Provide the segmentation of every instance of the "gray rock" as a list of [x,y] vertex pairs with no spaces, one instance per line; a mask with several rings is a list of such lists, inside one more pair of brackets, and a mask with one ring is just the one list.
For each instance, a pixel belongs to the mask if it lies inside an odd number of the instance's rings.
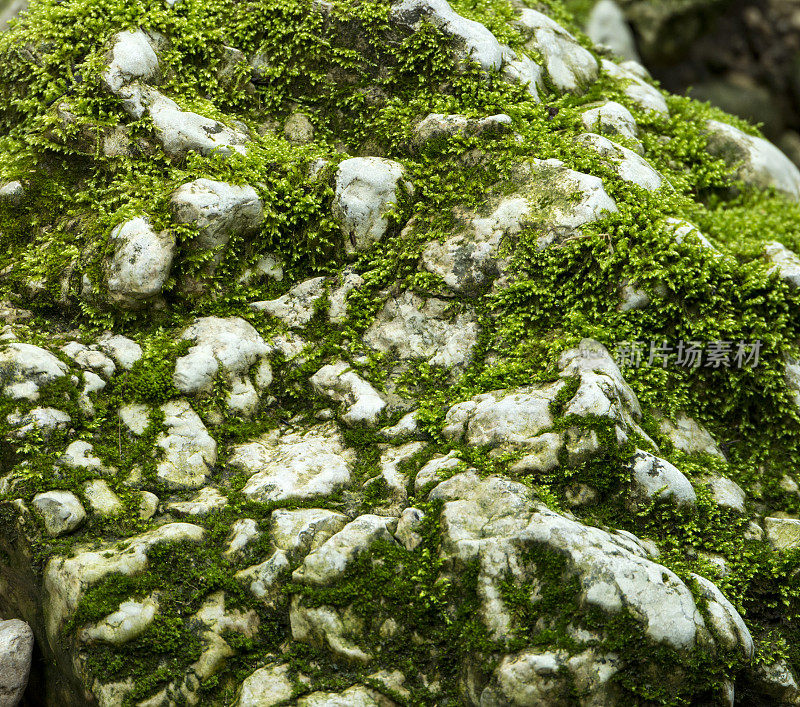
[[670,439],[675,448],[688,454],[706,453],[724,459],[723,455],[711,434],[702,426],[683,412],[677,414],[674,420],[670,420],[659,414],[655,415],[658,423],[660,432]]
[[766,517],[764,520],[764,527],[768,541],[775,550],[792,550],[800,547],[800,520],[792,518],[772,517]]
[[101,75],[101,82],[110,92],[120,98],[124,110],[137,120],[144,115],[146,109],[148,90],[144,84],[156,82],[160,75],[160,67],[152,36],[141,29],[119,32],[110,39],[111,48],[107,56],[108,64],[106,69]]
[[341,403],[343,408],[342,421],[350,426],[365,425],[369,427],[376,426],[381,414],[385,409],[387,404],[376,390],[366,381],[353,371],[347,363],[339,362],[322,367],[310,379],[312,386],[317,394],[326,397],[335,402]]
[[23,439],[32,433],[39,432],[46,437],[51,431],[67,429],[73,420],[68,414],[54,408],[43,408],[39,407],[23,414],[18,412],[10,413],[6,419],[12,430],[11,434],[18,439]]
[[470,446],[485,446],[514,448],[525,447],[535,444],[537,436],[553,427],[553,418],[550,411],[550,405],[565,383],[561,381],[539,387],[520,388],[513,391],[498,391],[479,395],[468,401],[453,406],[447,413],[443,433],[447,438],[457,442],[463,438]]
[[602,69],[612,77],[623,83],[623,90],[627,98],[640,109],[647,111],[653,111],[669,116],[669,109],[663,94],[643,78],[640,74],[635,71],[635,62],[627,63],[623,67],[603,58],[601,62]]
[[622,59],[641,61],[636,46],[635,40],[632,32],[621,9],[614,0],[599,0],[591,10],[586,26],[586,33],[595,44],[610,48],[612,52]]
[[349,520],[344,514],[324,509],[317,508],[289,510],[279,509],[273,511],[271,518],[271,537],[275,546],[286,553],[291,559],[296,559],[316,549],[333,535],[343,529]]
[[449,314],[451,303],[441,299],[433,298],[425,299],[409,291],[404,291],[401,295],[389,300],[364,335],[363,340],[368,347],[383,353],[392,353],[405,360],[424,360],[431,364],[449,368],[465,366],[471,360],[472,350],[477,342],[479,329],[476,315],[469,306],[454,314]]
[[706,601],[706,613],[709,625],[714,631],[719,642],[728,650],[738,650],[744,660],[748,662],[754,657],[754,644],[750,633],[741,617],[733,606],[717,587],[707,579],[699,575],[692,573],[691,575],[699,587],[701,595]]
[[360,516],[348,524],[308,555],[300,566],[292,574],[293,581],[318,586],[330,585],[343,576],[348,566],[358,557],[366,552],[379,540],[393,540],[393,534],[399,524],[396,518],[368,514]]
[[406,508],[401,513],[395,533],[395,538],[409,551],[413,551],[423,543],[423,537],[419,534],[425,514],[420,509],[414,508]]
[[14,206],[19,206],[23,201],[27,192],[20,181],[11,181],[0,186],[0,204]]
[[775,241],[769,241],[764,246],[764,252],[766,259],[771,265],[768,273],[777,273],[779,278],[794,288],[800,288],[800,258],[794,253],[781,244]]
[[110,379],[116,372],[116,366],[113,360],[100,351],[86,346],[77,342],[71,342],[59,349],[80,367],[84,369],[91,369],[103,374],[106,379]]
[[463,61],[472,60],[479,64],[484,71],[499,70],[502,64],[502,47],[492,33],[483,25],[475,21],[467,19],[457,14],[446,0],[403,0],[392,7],[390,18],[396,25],[414,31],[418,30],[424,21],[431,23],[446,35],[454,39],[459,58]]
[[55,537],[71,533],[78,528],[86,516],[85,510],[76,496],[68,491],[53,490],[38,494],[33,498],[33,507],[41,516],[48,534]]
[[33,632],[28,624],[18,619],[0,621],[0,706],[5,707],[14,707],[21,703],[29,678],[34,642]]
[[0,369],[3,373],[2,382],[4,395],[12,399],[38,400],[39,396],[39,388],[67,375],[69,371],[67,365],[47,350],[37,346],[21,343],[0,344]]
[[297,700],[297,707],[391,707],[397,703],[387,701],[386,697],[372,689],[359,685],[355,685],[339,693],[327,692],[314,692]]
[[681,244],[685,242],[694,243],[718,256],[719,252],[717,249],[695,225],[683,219],[670,217],[665,220],[666,228],[673,233],[674,237],[676,243]]
[[325,294],[325,277],[317,277],[302,282],[290,289],[286,294],[274,300],[254,302],[250,305],[251,309],[264,312],[281,320],[290,328],[301,328],[306,326],[310,323],[316,312],[316,304]]
[[680,506],[695,506],[697,500],[695,492],[690,482],[678,469],[668,462],[642,450],[638,450],[630,462],[630,467],[632,474],[632,494],[636,499],[648,500],[656,498],[661,499],[668,499]]
[[[529,489],[520,484],[496,477],[480,480],[474,474],[464,473],[445,481],[432,491],[431,498],[442,501],[442,556],[455,563],[454,569],[477,561],[479,568],[478,583],[482,600],[480,613],[491,634],[497,639],[513,635],[514,619],[496,585],[511,574],[530,592],[530,581],[541,581],[519,573],[517,555],[529,544],[566,559],[566,571],[561,581],[574,576],[580,585],[580,604],[598,607],[612,614],[628,609],[640,624],[649,640],[683,651],[690,651],[713,640],[689,590],[673,572],[649,559],[645,545],[629,534],[615,534],[568,519],[536,503]],[[740,636],[741,648],[747,650],[746,636]]]
[[585,111],[581,116],[581,120],[586,130],[590,133],[598,133],[613,139],[617,137],[621,137],[636,143],[638,147],[636,152],[642,152],[643,148],[638,141],[639,133],[637,123],[629,110],[617,102],[611,101]]
[[[261,388],[267,387],[273,378],[266,356],[270,349],[254,327],[241,318],[202,317],[197,319],[181,334],[181,338],[193,343],[186,355],[177,359],[172,379],[177,389],[185,394],[196,394],[210,391],[217,377],[221,376],[232,387],[227,399],[228,407],[248,417],[255,409],[260,398],[253,381]],[[251,381],[250,370],[256,364],[260,364],[255,377]]]
[[161,411],[165,414],[164,424],[167,430],[158,436],[156,443],[163,451],[163,460],[157,464],[157,478],[173,488],[184,489],[201,488],[207,482],[211,469],[217,459],[217,445],[215,440],[211,437],[202,421],[186,400],[173,400],[161,406]]
[[302,113],[294,113],[289,116],[284,125],[283,131],[286,138],[291,142],[298,144],[310,143],[314,139],[314,127],[308,116]]
[[600,135],[592,133],[587,133],[577,137],[576,142],[589,147],[598,153],[617,174],[623,180],[637,185],[649,191],[655,191],[665,184],[664,177],[636,153]]
[[592,648],[571,656],[564,650],[552,651],[527,649],[518,653],[505,656],[492,674],[490,684],[482,691],[480,699],[481,707],[494,707],[532,705],[544,705],[559,707],[576,704],[573,700],[574,691],[581,695],[580,705],[614,705],[618,704],[613,678],[621,669],[621,659],[615,654],[603,654]]
[[468,136],[499,136],[507,133],[511,130],[512,119],[508,115],[500,114],[478,119],[470,119],[463,115],[430,114],[415,126],[412,141],[412,147],[418,150],[423,147],[435,147],[447,140],[457,135]]
[[206,487],[201,489],[199,493],[191,499],[186,501],[176,501],[166,504],[166,510],[174,515],[181,517],[189,516],[202,517],[221,509],[228,505],[228,500],[216,488],[210,487]]
[[182,111],[174,101],[153,90],[148,93],[148,112],[153,122],[157,136],[166,155],[174,159],[181,159],[191,152],[196,152],[206,157],[215,152],[226,156],[235,152],[244,155],[249,137],[239,130],[226,126],[220,122],[189,111]]
[[142,356],[142,350],[140,345],[134,341],[126,337],[119,335],[113,335],[109,333],[99,339],[97,343],[98,348],[103,351],[113,359],[117,365],[128,371]]
[[364,250],[383,238],[389,228],[387,213],[397,205],[398,191],[401,181],[409,191],[412,186],[403,180],[404,168],[399,163],[376,157],[358,157],[345,160],[337,167],[333,213],[345,238],[345,249],[349,254]]
[[800,170],[776,147],[765,139],[749,135],[730,125],[711,119],[707,122],[708,140],[708,150],[711,154],[721,158],[731,166],[741,163],[736,173],[736,177],[751,186],[763,189],[773,187],[795,201],[800,201]]
[[109,516],[122,512],[124,507],[120,499],[111,489],[105,480],[99,479],[91,481],[85,483],[82,488],[85,499],[88,504],[94,513],[103,516]]
[[107,282],[110,301],[119,308],[135,310],[143,308],[158,298],[170,272],[176,250],[175,236],[166,230],[156,234],[146,217],[138,217],[117,226],[112,232],[110,238],[115,244],[115,250],[110,262]]
[[583,94],[599,75],[599,67],[597,59],[577,42],[575,38],[560,25],[538,11],[530,9],[523,9],[519,19],[521,26],[532,32],[533,36],[525,48],[538,53],[544,59],[544,67],[551,82],[560,93]]
[[223,182],[206,179],[199,179],[183,185],[174,192],[171,199],[171,209],[176,222],[191,225],[198,229],[198,235],[187,242],[188,249],[195,252],[214,251],[212,259],[204,265],[203,275],[211,275],[225,255],[224,248],[233,236],[247,236],[257,232],[263,221],[263,205],[256,191],[251,186],[236,186]]
[[525,86],[529,95],[537,102],[541,102],[540,92],[545,90],[543,69],[528,56],[515,52],[509,48],[503,47],[503,66],[501,74],[506,81],[510,83]]
[[349,483],[355,456],[352,450],[346,450],[336,427],[330,422],[303,432],[291,432],[279,437],[267,435],[254,442],[235,446],[228,463],[231,468],[244,470],[250,477],[243,490],[245,495],[263,502],[296,499],[307,499],[327,496]]
[[136,638],[147,630],[153,622],[159,609],[159,603],[156,596],[151,595],[140,601],[125,601],[120,604],[118,610],[107,616],[96,624],[85,628],[81,633],[81,642],[103,642],[115,645],[121,645]]
[[290,699],[294,693],[294,684],[290,677],[289,666],[285,664],[281,665],[272,665],[261,668],[245,679],[241,687],[237,707],[272,707]]

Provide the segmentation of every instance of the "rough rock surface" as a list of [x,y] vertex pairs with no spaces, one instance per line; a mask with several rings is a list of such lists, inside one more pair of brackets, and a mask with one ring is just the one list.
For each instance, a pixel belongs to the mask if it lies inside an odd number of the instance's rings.
[[396,705],[626,707],[632,704],[798,704],[800,493],[799,177],[775,148],[707,106],[663,93],[641,65],[589,42],[565,5],[420,0],[236,2],[35,1],[0,41],[0,614],[0,700],[26,689],[22,704],[106,707]]

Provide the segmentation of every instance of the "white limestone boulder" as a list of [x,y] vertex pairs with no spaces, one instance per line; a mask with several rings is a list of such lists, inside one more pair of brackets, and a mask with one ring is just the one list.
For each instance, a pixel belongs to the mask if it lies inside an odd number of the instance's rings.
[[329,586],[343,575],[350,563],[370,549],[379,540],[394,542],[393,534],[397,527],[398,519],[393,517],[387,517],[368,514],[360,516],[348,524],[305,557],[304,561],[292,574],[293,581],[318,586]]
[[622,89],[628,100],[638,108],[645,111],[652,111],[667,116],[669,115],[669,109],[663,94],[659,90],[649,83],[638,73],[631,70],[636,62],[625,62],[624,65],[619,65],[604,58],[601,62],[602,70],[623,84]]
[[2,704],[11,707],[21,704],[28,684],[33,655],[34,641],[34,634],[30,626],[20,619],[0,620],[0,697]]
[[204,424],[186,400],[179,399],[168,402],[161,406],[166,430],[157,437],[156,443],[163,451],[163,456],[157,467],[157,478],[172,488],[181,489],[189,489],[200,488],[206,484],[213,466],[217,460],[217,443],[209,434]]
[[424,360],[431,364],[449,368],[466,366],[472,358],[472,349],[477,343],[479,331],[477,316],[470,307],[465,307],[450,315],[451,303],[442,299],[432,298],[426,299],[409,291],[405,291],[397,297],[389,299],[363,337],[364,344],[380,352],[393,354],[404,360]]
[[462,61],[471,60],[479,64],[485,72],[501,69],[503,50],[498,41],[486,27],[477,22],[463,17],[455,12],[446,0],[402,0],[391,8],[390,20],[396,25],[412,31],[418,30],[423,22],[429,22],[443,33],[454,40],[457,55]]
[[609,48],[616,56],[626,60],[640,61],[639,55],[633,33],[626,20],[624,12],[614,0],[599,0],[592,9],[586,23],[586,33],[595,44]]
[[86,513],[78,498],[70,491],[54,490],[37,494],[33,500],[33,507],[40,516],[49,535],[56,537],[71,533],[79,527],[86,517]]
[[316,305],[325,294],[325,287],[326,277],[317,277],[302,282],[290,289],[287,293],[276,299],[251,303],[251,309],[264,312],[279,319],[290,328],[303,328],[310,323],[316,312]]
[[355,457],[354,452],[344,447],[340,434],[334,424],[326,423],[306,431],[290,432],[280,436],[266,435],[258,440],[234,447],[227,465],[233,469],[242,471],[250,477],[242,490],[245,495],[255,500],[264,502],[307,499],[327,496],[349,484]]
[[764,254],[767,261],[770,264],[769,273],[777,273],[778,277],[789,285],[794,288],[800,288],[800,257],[777,241],[769,241],[764,246]]
[[[198,318],[181,334],[181,338],[193,343],[185,356],[178,358],[172,378],[174,384],[179,391],[190,395],[209,392],[218,376],[222,376],[231,389],[227,399],[228,407],[247,416],[251,415],[257,406],[261,391],[272,382],[272,372],[266,357],[270,349],[252,325],[238,317],[222,318],[214,316]],[[254,377],[250,378],[250,369],[256,363],[260,364]]]
[[576,138],[577,143],[588,147],[599,154],[610,167],[622,180],[633,183],[649,191],[654,191],[660,188],[666,183],[662,175],[640,156],[631,150],[595,133],[585,133]]
[[526,45],[526,49],[537,53],[543,58],[545,71],[554,87],[561,93],[583,94],[599,76],[599,61],[587,50],[578,43],[574,36],[553,20],[538,11],[526,8],[522,10],[519,19],[520,25],[532,33],[532,38]]
[[712,155],[722,158],[730,166],[739,165],[736,174],[737,178],[751,186],[763,189],[773,187],[794,201],[800,201],[800,171],[789,158],[770,142],[762,138],[750,135],[730,125],[714,120],[709,120],[706,125],[708,137],[708,150]]
[[194,252],[214,251],[211,260],[204,264],[203,275],[209,275],[213,273],[225,254],[224,248],[233,236],[244,237],[256,233],[263,222],[263,205],[256,191],[251,186],[236,186],[228,183],[203,178],[184,184],[173,193],[170,203],[173,217],[177,223],[191,225],[198,229],[198,235],[187,242],[188,250]]
[[672,464],[649,453],[638,449],[630,463],[630,469],[632,476],[631,492],[634,498],[646,501],[652,499],[669,500],[680,506],[696,506],[697,497],[690,481]]
[[601,105],[589,109],[581,114],[581,122],[588,133],[600,134],[612,139],[620,136],[637,144],[636,152],[642,152],[643,148],[638,141],[639,135],[639,129],[634,117],[628,109],[614,101],[609,101]]
[[406,190],[412,191],[410,183],[404,180],[404,167],[397,162],[377,157],[357,157],[341,161],[336,174],[333,215],[339,225],[345,240],[345,250],[350,254],[365,250],[384,237],[389,225],[387,214],[397,205],[401,183]]
[[66,364],[44,348],[29,344],[11,342],[4,344],[0,343],[0,368],[3,372],[2,383],[4,396],[13,399],[37,400],[39,396],[39,389],[67,375],[70,370]]
[[142,309],[159,298],[169,275],[176,252],[175,236],[168,231],[155,232],[146,217],[138,217],[117,226],[112,232],[110,238],[114,245],[115,249],[108,266],[107,284],[110,302],[119,308],[133,310]]
[[376,426],[382,413],[388,405],[378,392],[346,363],[342,361],[324,366],[309,379],[316,393],[342,405],[344,411],[341,418],[349,426],[364,425],[370,427]]

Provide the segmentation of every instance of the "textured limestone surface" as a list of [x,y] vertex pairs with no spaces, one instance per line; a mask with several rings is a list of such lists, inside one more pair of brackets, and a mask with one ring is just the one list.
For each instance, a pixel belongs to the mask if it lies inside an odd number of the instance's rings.
[[135,2],[131,0],[34,0],[13,28],[0,34],[0,704],[57,707],[333,707],[431,705],[476,707],[800,704],[800,258],[800,172],[755,129],[710,107],[662,92],[636,58],[623,17],[609,0],[590,8],[589,36],[559,0],[456,0]]

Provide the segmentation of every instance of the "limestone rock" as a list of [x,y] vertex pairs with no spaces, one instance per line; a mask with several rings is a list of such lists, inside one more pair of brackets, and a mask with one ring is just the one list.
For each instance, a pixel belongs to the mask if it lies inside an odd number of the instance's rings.
[[98,348],[104,352],[113,359],[116,364],[125,370],[130,370],[133,365],[142,358],[142,350],[140,345],[134,341],[124,336],[108,333],[100,338],[97,343]]
[[471,359],[472,350],[477,342],[479,329],[476,314],[468,307],[453,315],[448,315],[449,302],[435,298],[425,299],[409,291],[405,291],[398,297],[388,301],[364,336],[364,343],[377,351],[396,354],[399,358],[407,360],[424,360],[433,365],[439,365],[448,368],[465,366]]
[[543,57],[545,69],[552,83],[559,92],[583,94],[599,75],[599,67],[597,59],[579,44],[575,38],[560,25],[542,13],[531,9],[523,9],[519,19],[520,24],[526,29],[532,31],[533,36],[526,48],[537,52]]
[[199,543],[206,532],[198,526],[186,523],[171,523],[139,535],[128,538],[122,549],[115,545],[102,547],[97,550],[83,550],[68,558],[56,556],[48,561],[44,574],[44,598],[47,634],[50,640],[55,640],[64,621],[74,613],[83,594],[88,588],[110,575],[116,573],[131,576],[143,572],[148,566],[147,554],[151,548],[158,545],[182,542]]
[[750,186],[763,189],[773,187],[795,201],[800,201],[800,170],[776,147],[765,139],[749,135],[730,125],[711,119],[707,124],[708,136],[708,149],[710,153],[723,159],[731,166],[742,162],[737,172],[737,177]]
[[721,507],[730,509],[742,514],[745,513],[745,507],[746,495],[743,489],[732,480],[722,476],[712,476],[707,478],[706,482],[710,489],[715,503]]
[[176,223],[192,225],[198,229],[198,235],[187,243],[189,250],[194,252],[215,251],[212,259],[203,266],[203,275],[211,275],[224,256],[224,249],[231,237],[251,235],[259,229],[263,220],[263,205],[256,191],[251,186],[236,186],[223,182],[206,179],[199,179],[182,185],[173,193],[170,206]]
[[294,693],[294,686],[289,674],[289,666],[284,664],[263,667],[253,673],[245,679],[242,684],[237,707],[273,707],[291,698]]
[[339,693],[325,692],[314,692],[297,700],[297,707],[394,707],[397,703],[384,697],[374,690],[361,686],[355,685]]
[[284,295],[274,300],[255,302],[251,304],[251,308],[258,311],[262,311],[281,320],[290,328],[302,328],[310,323],[316,312],[316,304],[325,295],[325,277],[319,277],[307,280],[295,286]]
[[[633,536],[612,533],[571,520],[534,503],[528,489],[520,484],[496,477],[480,480],[472,473],[456,475],[434,489],[430,498],[442,501],[443,555],[460,566],[476,560],[480,568],[478,579],[482,601],[481,615],[495,638],[509,635],[514,621],[495,586],[517,562],[517,553],[529,543],[566,560],[565,575],[561,578],[576,577],[580,587],[580,603],[615,613],[629,606],[651,641],[688,652],[709,641],[710,634],[689,590],[674,573],[650,560],[644,545]],[[518,582],[526,582],[525,575],[514,569]],[[746,636],[740,636],[741,647],[746,650]]]
[[790,518],[772,517],[766,517],[764,520],[764,527],[766,534],[768,540],[774,549],[779,550],[790,550],[800,547],[800,520]]
[[167,156],[176,159],[184,158],[189,152],[196,152],[204,156],[217,152],[223,155],[229,155],[234,152],[246,154],[245,144],[250,140],[243,132],[224,125],[220,122],[189,111],[182,111],[174,101],[160,94],[153,96],[149,109],[149,114],[155,127],[157,136]]
[[595,44],[608,47],[621,59],[640,61],[633,34],[619,5],[613,0],[599,0],[591,10],[586,26],[586,33]]
[[324,366],[311,377],[310,381],[316,393],[341,404],[344,409],[342,416],[342,421],[351,426],[364,425],[371,427],[377,425],[380,416],[386,407],[386,403],[375,389],[366,381],[351,369],[344,361]]
[[9,398],[35,400],[39,399],[39,388],[53,382],[67,374],[69,370],[67,365],[46,350],[37,346],[21,343],[0,344],[0,368],[3,372],[2,382],[4,395]]
[[272,539],[275,546],[292,558],[303,556],[316,549],[333,535],[343,529],[348,521],[345,515],[330,510],[309,508],[305,509],[288,510],[280,509],[273,511],[271,518]]
[[398,519],[367,514],[358,517],[308,555],[298,569],[293,572],[293,581],[320,586],[329,585],[343,574],[347,567],[355,558],[364,553],[378,540],[394,541],[392,535],[397,526]]
[[117,226],[112,232],[110,238],[115,244],[115,250],[110,262],[107,282],[110,301],[115,305],[124,309],[136,310],[144,307],[158,298],[169,275],[176,250],[175,237],[167,231],[156,233],[145,217],[138,217]]
[[249,371],[254,364],[260,361],[262,366],[255,378],[260,387],[266,387],[273,378],[268,364],[264,359],[269,350],[263,339],[251,325],[241,318],[201,317],[182,333],[182,338],[193,343],[187,354],[176,361],[173,382],[178,390],[187,394],[195,394],[210,391],[216,377],[221,374],[231,387],[227,402],[229,408],[238,410],[247,416],[253,413],[258,403],[259,395],[249,376]]
[[0,621],[0,704],[9,707],[15,707],[21,703],[29,679],[34,643],[34,636],[33,632],[28,624],[18,619]]
[[631,70],[631,65],[628,61],[623,65],[619,65],[604,58],[601,62],[602,70],[623,83],[623,90],[628,99],[642,110],[655,112],[665,115],[669,115],[669,109],[662,93],[644,79],[637,73]]
[[7,416],[6,420],[13,430],[12,435],[20,440],[30,434],[38,432],[46,437],[51,431],[67,429],[72,420],[68,414],[54,408],[34,408],[25,414],[11,413]]
[[711,434],[702,426],[684,413],[678,413],[674,421],[658,415],[657,419],[661,433],[668,437],[673,444],[675,448],[688,454],[705,453],[724,459],[723,455]]
[[642,450],[638,450],[631,461],[630,465],[632,473],[632,493],[635,498],[646,500],[655,498],[662,499],[669,499],[678,505],[691,506],[696,504],[696,494],[690,482],[678,469],[668,462]]
[[576,142],[587,146],[597,152],[618,175],[621,179],[635,184],[649,191],[655,191],[665,184],[664,178],[650,165],[641,157],[634,152],[600,135],[592,133],[587,133],[577,137]]
[[498,41],[486,27],[475,21],[467,19],[457,14],[446,0],[402,0],[392,7],[390,19],[399,26],[411,30],[418,30],[424,21],[431,23],[443,33],[454,40],[459,57],[463,60],[472,60],[479,64],[484,71],[499,70],[502,63],[502,48]]
[[140,602],[134,601],[126,601],[121,603],[117,611],[107,616],[95,625],[85,628],[81,634],[81,640],[85,642],[98,641],[119,645],[129,642],[137,637],[147,630],[154,620],[159,607],[158,600],[153,596],[148,596]]
[[313,607],[306,607],[301,604],[298,596],[293,596],[290,613],[291,630],[294,640],[320,648],[326,647],[337,657],[354,664],[365,664],[371,660],[372,656],[359,646],[358,642],[362,635],[363,627],[362,623],[350,610],[340,613],[327,606]]
[[84,483],[83,488],[84,496],[88,504],[95,513],[102,516],[114,515],[123,511],[124,507],[120,499],[111,489],[105,480],[100,479]]
[[[398,191],[402,182],[407,190],[411,190],[410,184],[404,181],[404,167],[398,163],[378,157],[350,158],[340,163],[336,175],[333,215],[339,224],[345,239],[345,249],[349,254],[367,249],[385,236],[389,225],[387,213],[395,207],[398,201]],[[439,0],[446,5],[445,0]]]
[[73,360],[77,365],[84,369],[90,369],[102,373],[105,378],[110,379],[116,372],[116,366],[113,360],[100,351],[91,348],[77,342],[71,342],[60,349],[63,353]]
[[354,456],[351,450],[345,450],[338,433],[332,424],[324,424],[303,432],[288,433],[278,438],[265,437],[253,442],[235,447],[228,463],[231,468],[244,470],[250,477],[243,490],[244,495],[263,502],[293,499],[308,499],[327,495],[349,484]]
[[174,488],[200,488],[206,483],[212,466],[217,462],[217,443],[208,433],[202,421],[186,400],[174,400],[162,405],[161,409],[165,416],[164,423],[167,431],[159,435],[155,443],[164,450],[163,459],[157,466],[157,475],[160,480]]
[[35,496],[33,500],[33,506],[41,516],[48,534],[55,537],[73,532],[82,523],[86,516],[85,510],[76,496],[72,492],[55,490],[41,493]]
[[707,579],[697,574],[691,574],[700,589],[700,593],[707,602],[706,607],[709,622],[724,647],[730,650],[739,650],[744,661],[750,661],[754,653],[754,644],[750,633],[741,617],[733,606],[717,587]]
[[212,487],[205,487],[193,498],[187,501],[176,501],[166,505],[166,509],[173,514],[180,516],[204,516],[223,508],[228,504],[227,498],[221,494],[218,490]]
[[638,142],[639,132],[637,124],[633,116],[627,108],[614,101],[610,101],[598,106],[587,110],[582,114],[581,119],[584,127],[588,133],[598,133],[612,139],[619,137],[635,142],[638,146],[637,153],[642,151],[641,143]]
[[794,253],[778,242],[772,241],[766,243],[764,247],[765,256],[767,260],[771,265],[769,273],[777,273],[779,278],[794,288],[800,288],[800,258]]

